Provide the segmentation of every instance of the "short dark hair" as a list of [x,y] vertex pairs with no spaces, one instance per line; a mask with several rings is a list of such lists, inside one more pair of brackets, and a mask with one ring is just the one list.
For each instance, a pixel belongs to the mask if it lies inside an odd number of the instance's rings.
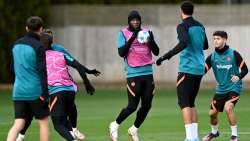
[[26,24],[26,25],[30,31],[38,31],[43,25],[43,21],[41,17],[37,16],[32,16],[28,18]]
[[42,32],[40,37],[40,41],[44,44],[45,48],[47,49],[51,48],[51,44],[53,43],[53,36],[51,34],[44,32]]
[[194,10],[194,6],[192,2],[188,1],[183,1],[185,2],[182,2],[181,6],[180,6],[183,13],[187,15],[192,15]]
[[219,36],[226,39],[228,38],[227,32],[223,31],[215,31],[213,34],[213,36]]

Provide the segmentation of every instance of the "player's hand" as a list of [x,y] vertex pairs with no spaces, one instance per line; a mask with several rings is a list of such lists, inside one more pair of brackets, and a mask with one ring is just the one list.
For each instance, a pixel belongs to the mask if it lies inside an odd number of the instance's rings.
[[49,95],[48,91],[44,91],[46,92],[43,92],[41,96],[38,98],[42,101],[48,101],[49,99]]
[[156,60],[156,65],[159,66],[162,64],[163,58],[161,57]]
[[96,75],[94,76],[98,76],[102,73],[101,72],[95,69],[91,70],[90,69],[88,73],[91,74]]
[[149,41],[154,41],[154,36],[152,32],[152,31],[147,32],[149,33]]
[[92,95],[94,94],[95,90],[95,89],[89,81],[87,82],[85,82],[85,89],[87,93],[87,94]]
[[48,95],[41,95],[39,98],[39,99],[42,103],[43,107],[48,107],[49,103],[49,100]]
[[239,81],[240,79],[238,76],[234,75],[232,75],[231,81],[235,83]]
[[131,38],[136,38],[140,30],[135,30],[133,33]]

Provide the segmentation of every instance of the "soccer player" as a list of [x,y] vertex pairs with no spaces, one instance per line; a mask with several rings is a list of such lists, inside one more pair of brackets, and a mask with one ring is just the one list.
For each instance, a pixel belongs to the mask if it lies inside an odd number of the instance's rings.
[[[49,93],[51,98],[50,101],[50,107],[49,107],[53,124],[56,131],[63,137],[67,140],[70,141],[75,141],[76,139],[73,133],[71,124],[68,118],[69,114],[71,111],[73,106],[75,106],[74,102],[76,89],[77,89],[75,82],[72,79],[68,71],[67,65],[77,68],[77,64],[76,61],[71,61],[70,57],[65,55],[64,53],[56,51],[53,50],[51,46],[53,40],[51,35],[46,33],[42,33],[41,40],[44,44],[46,48],[46,58],[48,77]],[[94,88],[89,81],[85,73],[85,70],[81,68],[81,69],[78,70],[84,82],[86,89],[87,93],[91,94],[92,95],[93,94],[95,90]]]
[[43,22],[41,18],[37,16],[33,16],[28,18],[26,25],[27,34],[23,37],[17,40],[14,44],[12,50],[12,54],[14,74],[13,75],[15,76],[13,92],[13,97],[15,113],[15,119],[14,124],[10,130],[8,134],[7,141],[16,141],[17,136],[24,126],[26,116],[32,113],[35,118],[39,120],[40,130],[40,141],[49,141],[49,132],[48,117],[49,113],[48,108],[48,104],[46,101],[48,94],[47,76],[45,54],[45,49],[43,45],[40,41],[40,35],[42,31],[43,27]]
[[[109,131],[110,137],[112,141],[117,141],[118,137],[118,129],[120,124],[130,115],[135,112],[137,108],[141,99],[141,106],[138,111],[134,124],[128,129],[128,133],[134,141],[140,141],[138,136],[137,131],[145,119],[151,107],[152,100],[154,95],[154,90],[155,86],[153,78],[153,74],[152,65],[153,64],[152,53],[157,56],[159,53],[159,48],[154,39],[153,33],[149,29],[141,27],[141,17],[138,11],[133,10],[129,13],[128,18],[128,27],[123,28],[122,30],[118,32],[118,42],[117,46],[119,55],[124,59],[125,67],[127,82],[128,104],[124,109],[122,109],[116,120],[110,123],[109,127]],[[144,31],[150,34],[148,42],[143,44],[138,42],[137,35],[139,31]]]
[[217,117],[219,112],[223,112],[224,108],[227,115],[229,123],[231,127],[232,134],[231,135],[231,141],[238,141],[237,126],[236,115],[235,117],[234,108],[236,104],[239,99],[242,88],[242,80],[246,75],[248,73],[248,69],[244,61],[239,53],[227,45],[227,40],[228,36],[225,31],[215,31],[213,35],[213,43],[215,47],[215,51],[208,56],[206,60],[206,73],[212,67],[217,84],[214,96],[211,103],[211,109],[209,112],[211,128],[211,132],[204,137],[202,141],[209,141],[219,136],[218,121]]
[[208,48],[208,44],[207,40],[204,26],[199,22],[192,17],[194,6],[190,1],[184,1],[180,7],[180,11],[183,22],[177,26],[177,31],[179,42],[174,48],[159,58],[156,62],[157,65],[161,65],[164,60],[169,60],[176,54],[180,53],[179,58],[179,67],[176,88],[177,86],[178,103],[180,107],[182,113],[183,119],[185,125],[186,137],[185,141],[199,141],[198,134],[198,129],[197,112],[195,106],[195,100],[199,90],[201,80],[205,70],[204,71],[205,62],[203,50],[205,50]]
[[[67,51],[62,45],[55,43],[53,43],[51,47],[53,49],[51,50],[58,51],[64,53],[67,57],[69,61],[75,62],[77,68],[79,68],[76,70],[80,70],[83,69],[86,73],[96,75],[94,76],[99,76],[100,74],[100,72],[98,70],[94,69],[89,69],[82,65],[69,53]],[[73,130],[74,135],[76,138],[77,139],[81,140],[85,139],[85,135],[78,130],[77,127],[77,109],[75,104],[74,102],[74,106],[73,106],[71,111],[68,116],[69,116],[69,119],[73,128],[72,130]],[[20,132],[16,141],[22,141],[24,139],[25,135],[25,134],[31,123],[33,116],[31,115],[29,116],[27,116],[25,125],[22,131]],[[52,38],[53,36],[53,34],[51,30],[49,29],[44,29],[44,31],[42,31],[51,35]]]

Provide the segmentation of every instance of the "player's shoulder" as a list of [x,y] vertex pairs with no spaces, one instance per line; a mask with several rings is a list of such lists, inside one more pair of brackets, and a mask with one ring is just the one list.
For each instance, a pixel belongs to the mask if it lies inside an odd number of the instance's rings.
[[205,28],[202,23],[197,20],[196,19],[192,17],[193,18],[189,18],[189,19],[184,21],[180,24],[178,25],[182,26],[187,29],[191,27],[195,27],[199,26],[203,28],[204,30]]
[[193,19],[193,24],[199,26],[204,27],[202,23],[195,19]]
[[53,43],[52,45],[52,49],[55,50],[60,51],[64,51],[65,49],[63,45],[57,43]]
[[230,48],[234,55],[234,56],[238,56],[237,57],[242,55],[236,50],[231,48]]
[[118,34],[116,35],[118,35],[118,39],[124,39],[125,38],[124,31],[122,28],[119,32],[118,30]]

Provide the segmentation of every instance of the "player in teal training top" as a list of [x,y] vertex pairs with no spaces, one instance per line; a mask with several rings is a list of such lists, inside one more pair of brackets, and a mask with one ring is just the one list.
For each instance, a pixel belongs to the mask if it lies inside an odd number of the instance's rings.
[[158,59],[156,62],[157,65],[161,65],[162,61],[171,59],[175,55],[179,53],[179,67],[176,87],[177,87],[178,104],[179,104],[183,117],[183,121],[185,125],[186,137],[185,141],[199,141],[198,132],[198,121],[196,109],[195,104],[195,100],[199,90],[201,80],[204,73],[205,60],[203,50],[208,49],[208,44],[207,40],[204,26],[199,22],[192,17],[194,6],[190,1],[184,1],[181,6],[181,15],[183,22],[177,26],[177,31],[179,43],[171,50]]
[[230,123],[232,132],[231,137],[231,141],[238,141],[237,126],[234,110],[235,105],[239,99],[242,88],[242,80],[246,75],[248,73],[248,69],[244,61],[241,56],[238,52],[231,48],[226,44],[227,40],[227,33],[224,31],[216,31],[213,35],[213,42],[215,47],[215,51],[206,59],[206,73],[212,67],[217,84],[214,96],[211,103],[211,109],[209,112],[210,118],[210,122],[212,131],[203,138],[203,141],[208,141],[219,136],[218,125],[218,121],[217,117],[219,112],[223,112],[224,108],[227,115],[229,123]]

